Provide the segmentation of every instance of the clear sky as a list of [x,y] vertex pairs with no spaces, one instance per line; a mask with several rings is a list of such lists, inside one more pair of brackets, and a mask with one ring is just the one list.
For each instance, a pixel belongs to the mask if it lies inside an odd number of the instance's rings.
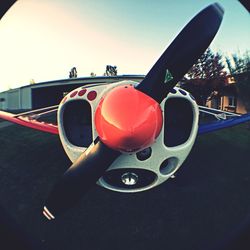
[[[68,78],[68,72],[74,65],[77,69],[79,76],[89,76],[92,71],[98,75],[103,75],[107,64],[118,66],[118,74],[145,74],[186,23],[203,8],[215,1],[207,0],[107,0],[18,0],[0,21],[0,91],[29,84],[31,78],[37,82]],[[219,0],[225,11],[224,19],[221,27],[211,46],[213,50],[222,51],[225,55],[234,52],[243,52],[250,48],[250,19],[249,14],[237,0]]]

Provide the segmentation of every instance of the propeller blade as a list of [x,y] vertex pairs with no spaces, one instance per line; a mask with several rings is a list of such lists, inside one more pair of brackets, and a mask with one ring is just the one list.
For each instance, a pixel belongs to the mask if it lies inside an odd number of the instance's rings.
[[57,215],[73,205],[93,186],[104,173],[108,167],[112,164],[121,153],[110,148],[100,141],[95,144],[91,144],[89,148],[80,156],[64,174],[57,184],[56,184],[45,203],[43,214],[49,219],[54,219],[56,215]]
[[136,88],[148,95],[160,103],[187,72],[192,66],[206,50],[216,34],[220,26],[224,12],[222,8],[218,3],[215,3],[210,5],[197,14],[183,29],[169,46],[147,74],[144,79]]
[[9,9],[16,1],[17,0],[5,0],[5,1],[1,3],[0,14],[0,21],[1,19],[4,15]]

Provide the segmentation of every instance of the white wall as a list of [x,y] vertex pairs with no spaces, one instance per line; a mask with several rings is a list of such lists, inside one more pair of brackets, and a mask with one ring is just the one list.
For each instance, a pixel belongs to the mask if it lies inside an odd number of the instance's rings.
[[21,90],[17,89],[13,89],[15,90],[9,90],[7,93],[7,99],[6,97],[7,104],[7,108],[8,110],[12,110],[19,109],[20,105],[20,100],[19,91]]
[[31,89],[30,87],[29,87],[25,87],[27,88],[21,88],[20,91],[20,109],[31,109],[32,107]]
[[1,93],[0,94],[0,99],[4,99],[4,101],[0,101],[0,110],[5,110],[7,107],[7,93],[5,92]]
[[31,88],[29,87],[24,87],[26,88],[15,89],[7,91],[0,93],[0,99],[3,98],[6,100],[2,102],[0,102],[0,109],[3,110],[12,110],[27,109],[31,109],[32,107]]

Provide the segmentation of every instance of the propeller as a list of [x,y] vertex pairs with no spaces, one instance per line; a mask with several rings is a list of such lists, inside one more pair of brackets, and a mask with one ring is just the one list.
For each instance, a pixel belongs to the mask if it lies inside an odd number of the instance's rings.
[[2,4],[1,2],[0,15],[0,21],[1,19],[4,15],[9,9],[16,1],[17,0],[8,0],[4,1]]
[[109,167],[121,154],[121,152],[134,152],[145,148],[152,144],[159,134],[162,127],[162,114],[160,106],[161,102],[171,90],[208,47],[218,30],[223,17],[223,11],[219,4],[216,3],[209,6],[196,15],[184,28],[162,55],[149,72],[141,83],[135,88],[128,85],[116,87],[109,92],[106,96],[102,98],[95,112],[95,126],[99,136],[66,172],[55,186],[46,201],[43,213],[49,219],[54,219],[57,215],[73,205],[83,195],[88,191],[105,172]]
[[57,214],[72,206],[76,201],[94,185],[112,163],[121,153],[112,149],[108,147],[97,138],[72,165],[64,174],[59,181],[55,186],[47,199],[46,204],[44,208],[43,213],[49,220],[54,219]]
[[137,89],[154,98],[157,102],[161,103],[161,102],[173,88],[182,78],[206,50],[216,34],[220,26],[224,12],[222,8],[218,3],[215,3],[210,5],[197,14],[183,29],[174,40],[161,56],[148,73],[143,80],[137,87]]

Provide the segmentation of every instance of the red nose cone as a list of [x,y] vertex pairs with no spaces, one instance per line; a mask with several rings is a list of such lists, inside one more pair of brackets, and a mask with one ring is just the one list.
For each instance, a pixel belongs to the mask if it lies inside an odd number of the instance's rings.
[[127,152],[134,152],[145,148],[151,145],[155,140],[161,131],[163,118],[162,117],[162,112],[159,104],[150,97],[141,92],[136,90],[133,86],[128,85],[117,87],[110,91],[100,102],[95,113],[95,126],[101,140],[108,146],[116,150]]

